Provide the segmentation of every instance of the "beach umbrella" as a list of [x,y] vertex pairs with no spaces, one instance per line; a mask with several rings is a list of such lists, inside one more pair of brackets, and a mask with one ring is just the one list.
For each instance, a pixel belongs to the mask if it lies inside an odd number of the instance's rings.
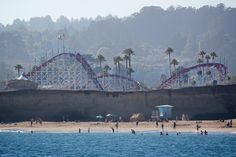
[[110,113],[106,115],[106,120],[113,121],[117,120],[116,119],[116,115],[111,113]]
[[110,113],[105,116],[107,117],[115,117],[115,115]]
[[100,120],[104,118],[102,115],[97,115],[96,118]]

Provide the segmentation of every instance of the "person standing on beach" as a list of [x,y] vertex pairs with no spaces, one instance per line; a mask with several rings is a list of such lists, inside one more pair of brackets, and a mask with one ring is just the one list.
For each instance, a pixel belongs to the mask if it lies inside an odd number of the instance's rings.
[[156,127],[158,127],[158,121],[156,119]]
[[119,126],[118,122],[118,120],[115,125],[117,131],[118,128],[118,124]]
[[173,127],[175,130],[176,126],[176,122],[173,123]]
[[198,124],[196,125],[197,133],[199,131],[200,125]]
[[114,133],[114,129],[115,128],[111,127],[113,133]]
[[163,132],[164,130],[164,126],[163,122],[161,126],[162,130]]
[[88,129],[88,133],[90,133],[90,126]]
[[136,124],[137,127],[139,123],[139,122],[137,119]]
[[34,119],[33,121],[33,117],[30,121],[30,123],[31,127],[32,127]]

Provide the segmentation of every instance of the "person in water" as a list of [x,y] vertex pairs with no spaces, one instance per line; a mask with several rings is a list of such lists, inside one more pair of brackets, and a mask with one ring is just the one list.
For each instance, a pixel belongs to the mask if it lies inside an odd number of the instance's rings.
[[114,129],[115,128],[111,127],[113,133],[114,133]]
[[90,126],[88,129],[88,133],[90,133]]
[[209,133],[205,130],[204,133],[206,135]]
[[201,135],[203,135],[203,131],[202,130],[200,131]]
[[81,130],[80,127],[78,132],[81,133]]
[[131,129],[131,133],[134,134],[135,134],[135,130],[133,129]]

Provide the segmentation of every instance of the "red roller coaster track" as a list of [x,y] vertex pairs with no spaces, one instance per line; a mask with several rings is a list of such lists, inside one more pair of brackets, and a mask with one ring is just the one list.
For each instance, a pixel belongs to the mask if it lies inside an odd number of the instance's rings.
[[168,87],[172,86],[171,85],[174,81],[182,76],[187,73],[195,69],[197,69],[206,67],[210,68],[208,67],[213,67],[217,69],[219,73],[219,79],[222,83],[226,77],[227,73],[227,67],[224,65],[220,63],[203,63],[205,64],[200,64],[187,68],[184,69],[180,71],[175,74],[174,74],[169,78],[163,82],[161,84],[159,87],[161,89]]

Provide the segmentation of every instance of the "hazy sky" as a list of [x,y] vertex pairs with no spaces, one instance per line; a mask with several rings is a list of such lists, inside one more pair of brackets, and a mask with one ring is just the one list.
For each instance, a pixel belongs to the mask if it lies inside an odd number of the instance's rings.
[[156,6],[160,6],[165,9],[171,5],[176,6],[180,5],[183,6],[192,6],[198,8],[204,5],[211,5],[215,6],[220,3],[224,3],[228,7],[236,7],[236,0],[0,0],[0,23],[5,24],[11,24],[15,18],[28,20],[32,17],[39,16],[37,17],[49,15],[55,20],[62,15],[69,17],[67,18],[94,17],[98,15],[105,16],[109,14],[115,15],[119,17],[127,16],[131,14],[140,10],[144,6],[149,6],[153,5]]

